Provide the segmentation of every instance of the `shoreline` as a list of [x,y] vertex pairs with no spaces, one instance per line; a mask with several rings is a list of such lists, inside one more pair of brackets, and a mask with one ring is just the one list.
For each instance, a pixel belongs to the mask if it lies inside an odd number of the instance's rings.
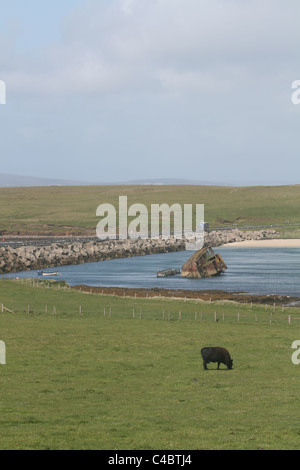
[[249,248],[300,248],[300,239],[277,239],[273,239],[251,240],[247,240],[236,242],[228,243],[221,245],[222,248],[226,247]]
[[282,306],[293,306],[291,304],[300,304],[300,298],[286,295],[266,294],[251,294],[239,292],[229,292],[221,290],[195,290],[175,289],[153,288],[134,288],[91,286],[80,284],[69,287],[73,290],[77,290],[89,294],[108,295],[126,298],[126,297],[144,299],[157,298],[168,298],[172,300],[199,300],[208,302],[227,301],[249,304],[271,305]]

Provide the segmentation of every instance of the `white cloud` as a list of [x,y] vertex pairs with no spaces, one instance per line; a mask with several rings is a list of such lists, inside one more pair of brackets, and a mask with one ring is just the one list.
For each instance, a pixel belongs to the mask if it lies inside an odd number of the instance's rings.
[[[243,157],[243,173],[247,179],[256,177],[257,169],[264,158],[279,159],[282,175],[297,174],[293,167],[298,154],[298,119],[300,108],[291,104],[291,83],[300,78],[298,58],[300,3],[275,0],[88,0],[67,15],[62,23],[60,37],[51,44],[45,40],[34,48],[18,48],[22,35],[22,24],[13,23],[0,33],[0,78],[7,83],[7,102],[2,119],[1,151],[6,153],[5,165],[9,165],[15,158],[28,174],[30,165],[35,172],[44,167],[54,177],[59,167],[60,176],[80,179],[84,171],[91,180],[98,170],[102,180],[111,181],[119,178],[114,175],[119,170],[121,180],[144,177],[147,158],[147,177],[179,176],[186,177],[199,173],[199,179],[210,180],[212,173],[220,181],[242,171],[237,164]],[[274,173],[277,166],[272,163],[268,165]],[[287,155],[282,163],[281,154]],[[7,166],[6,172],[14,172]]]
[[13,50],[10,62],[7,53],[3,71],[6,81],[18,92],[53,94],[122,92],[127,91],[163,91],[177,89],[181,92],[210,91],[216,84],[227,89],[229,85],[238,86],[234,79],[237,75],[244,82],[248,78],[269,71],[269,76],[283,66],[292,67],[297,57],[293,57],[300,39],[298,23],[300,3],[287,10],[285,2],[278,0],[256,0],[250,1],[226,0],[116,0],[109,2],[99,0],[86,2],[85,6],[75,10],[65,19],[60,42],[44,49],[39,53],[20,58]]

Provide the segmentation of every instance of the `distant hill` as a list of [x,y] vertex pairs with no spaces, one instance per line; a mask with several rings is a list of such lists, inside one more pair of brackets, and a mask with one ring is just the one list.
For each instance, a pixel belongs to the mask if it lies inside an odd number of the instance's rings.
[[196,180],[189,179],[171,178],[160,178],[156,179],[149,179],[133,180],[125,182],[119,183],[112,183],[115,184],[128,184],[139,185],[143,184],[145,185],[149,184],[158,185],[202,185],[223,186],[224,184],[225,183],[216,182],[212,182]]
[[87,183],[61,179],[43,178],[30,176],[26,176],[16,175],[10,174],[0,173],[0,187],[9,187],[44,186],[48,186],[57,185],[61,186],[80,185],[89,184]]
[[0,187],[21,187],[44,186],[80,186],[99,185],[103,186],[116,185],[190,185],[213,186],[220,186],[227,187],[231,186],[235,187],[258,186],[273,186],[294,185],[299,183],[292,182],[286,183],[278,181],[267,182],[253,181],[243,182],[239,184],[235,182],[206,181],[193,179],[173,178],[159,178],[139,179],[123,181],[112,181],[108,182],[94,181],[86,181],[70,180],[55,178],[50,178],[16,175],[12,174],[0,173]]
[[162,178],[156,179],[146,179],[126,181],[103,182],[87,181],[80,181],[51,178],[45,178],[29,176],[25,176],[2,173],[0,173],[0,187],[21,187],[44,186],[68,186],[101,185],[145,185],[147,184],[160,185],[219,185],[220,186],[224,184],[200,181],[198,180]]

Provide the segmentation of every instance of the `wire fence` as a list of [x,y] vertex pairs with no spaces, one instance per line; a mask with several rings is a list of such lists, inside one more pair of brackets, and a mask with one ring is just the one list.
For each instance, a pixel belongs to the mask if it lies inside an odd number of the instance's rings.
[[[38,288],[30,290],[30,294],[25,298],[21,296],[7,302],[0,298],[0,312],[9,315],[21,313],[40,315],[44,314],[70,316],[85,316],[94,315],[105,318],[143,320],[159,320],[169,322],[178,322],[211,323],[218,324],[222,323],[241,324],[300,325],[300,309],[281,305],[242,304],[235,302],[217,301],[213,302],[196,299],[175,298],[142,298],[95,294],[88,292],[81,292],[71,289],[63,284],[40,282],[27,280],[27,286]],[[67,295],[59,295],[63,292]]]
[[45,314],[69,316],[95,316],[107,318],[122,319],[145,320],[157,320],[173,322],[183,322],[187,321],[197,323],[211,323],[262,324],[300,325],[300,318],[299,314],[264,312],[246,312],[242,311],[232,312],[224,312],[220,311],[210,312],[204,310],[188,309],[183,310],[163,308],[162,304],[149,307],[140,307],[135,304],[121,308],[118,306],[108,304],[105,306],[96,307],[83,302],[77,306],[61,303],[43,305],[34,303],[25,305],[23,307],[0,304],[0,309],[1,313],[12,314],[22,313],[40,315]]

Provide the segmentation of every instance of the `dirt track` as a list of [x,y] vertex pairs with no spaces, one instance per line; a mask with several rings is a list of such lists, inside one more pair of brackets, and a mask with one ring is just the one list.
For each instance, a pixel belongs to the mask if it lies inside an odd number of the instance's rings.
[[174,290],[154,288],[150,289],[135,288],[105,287],[94,287],[83,285],[78,285],[71,288],[90,293],[111,295],[142,298],[159,297],[198,299],[209,301],[215,301],[226,300],[244,303],[250,303],[276,305],[287,305],[292,302],[300,302],[300,298],[296,297],[273,295],[253,295],[238,293],[232,293],[220,290],[212,290],[200,291],[184,290],[178,289]]

